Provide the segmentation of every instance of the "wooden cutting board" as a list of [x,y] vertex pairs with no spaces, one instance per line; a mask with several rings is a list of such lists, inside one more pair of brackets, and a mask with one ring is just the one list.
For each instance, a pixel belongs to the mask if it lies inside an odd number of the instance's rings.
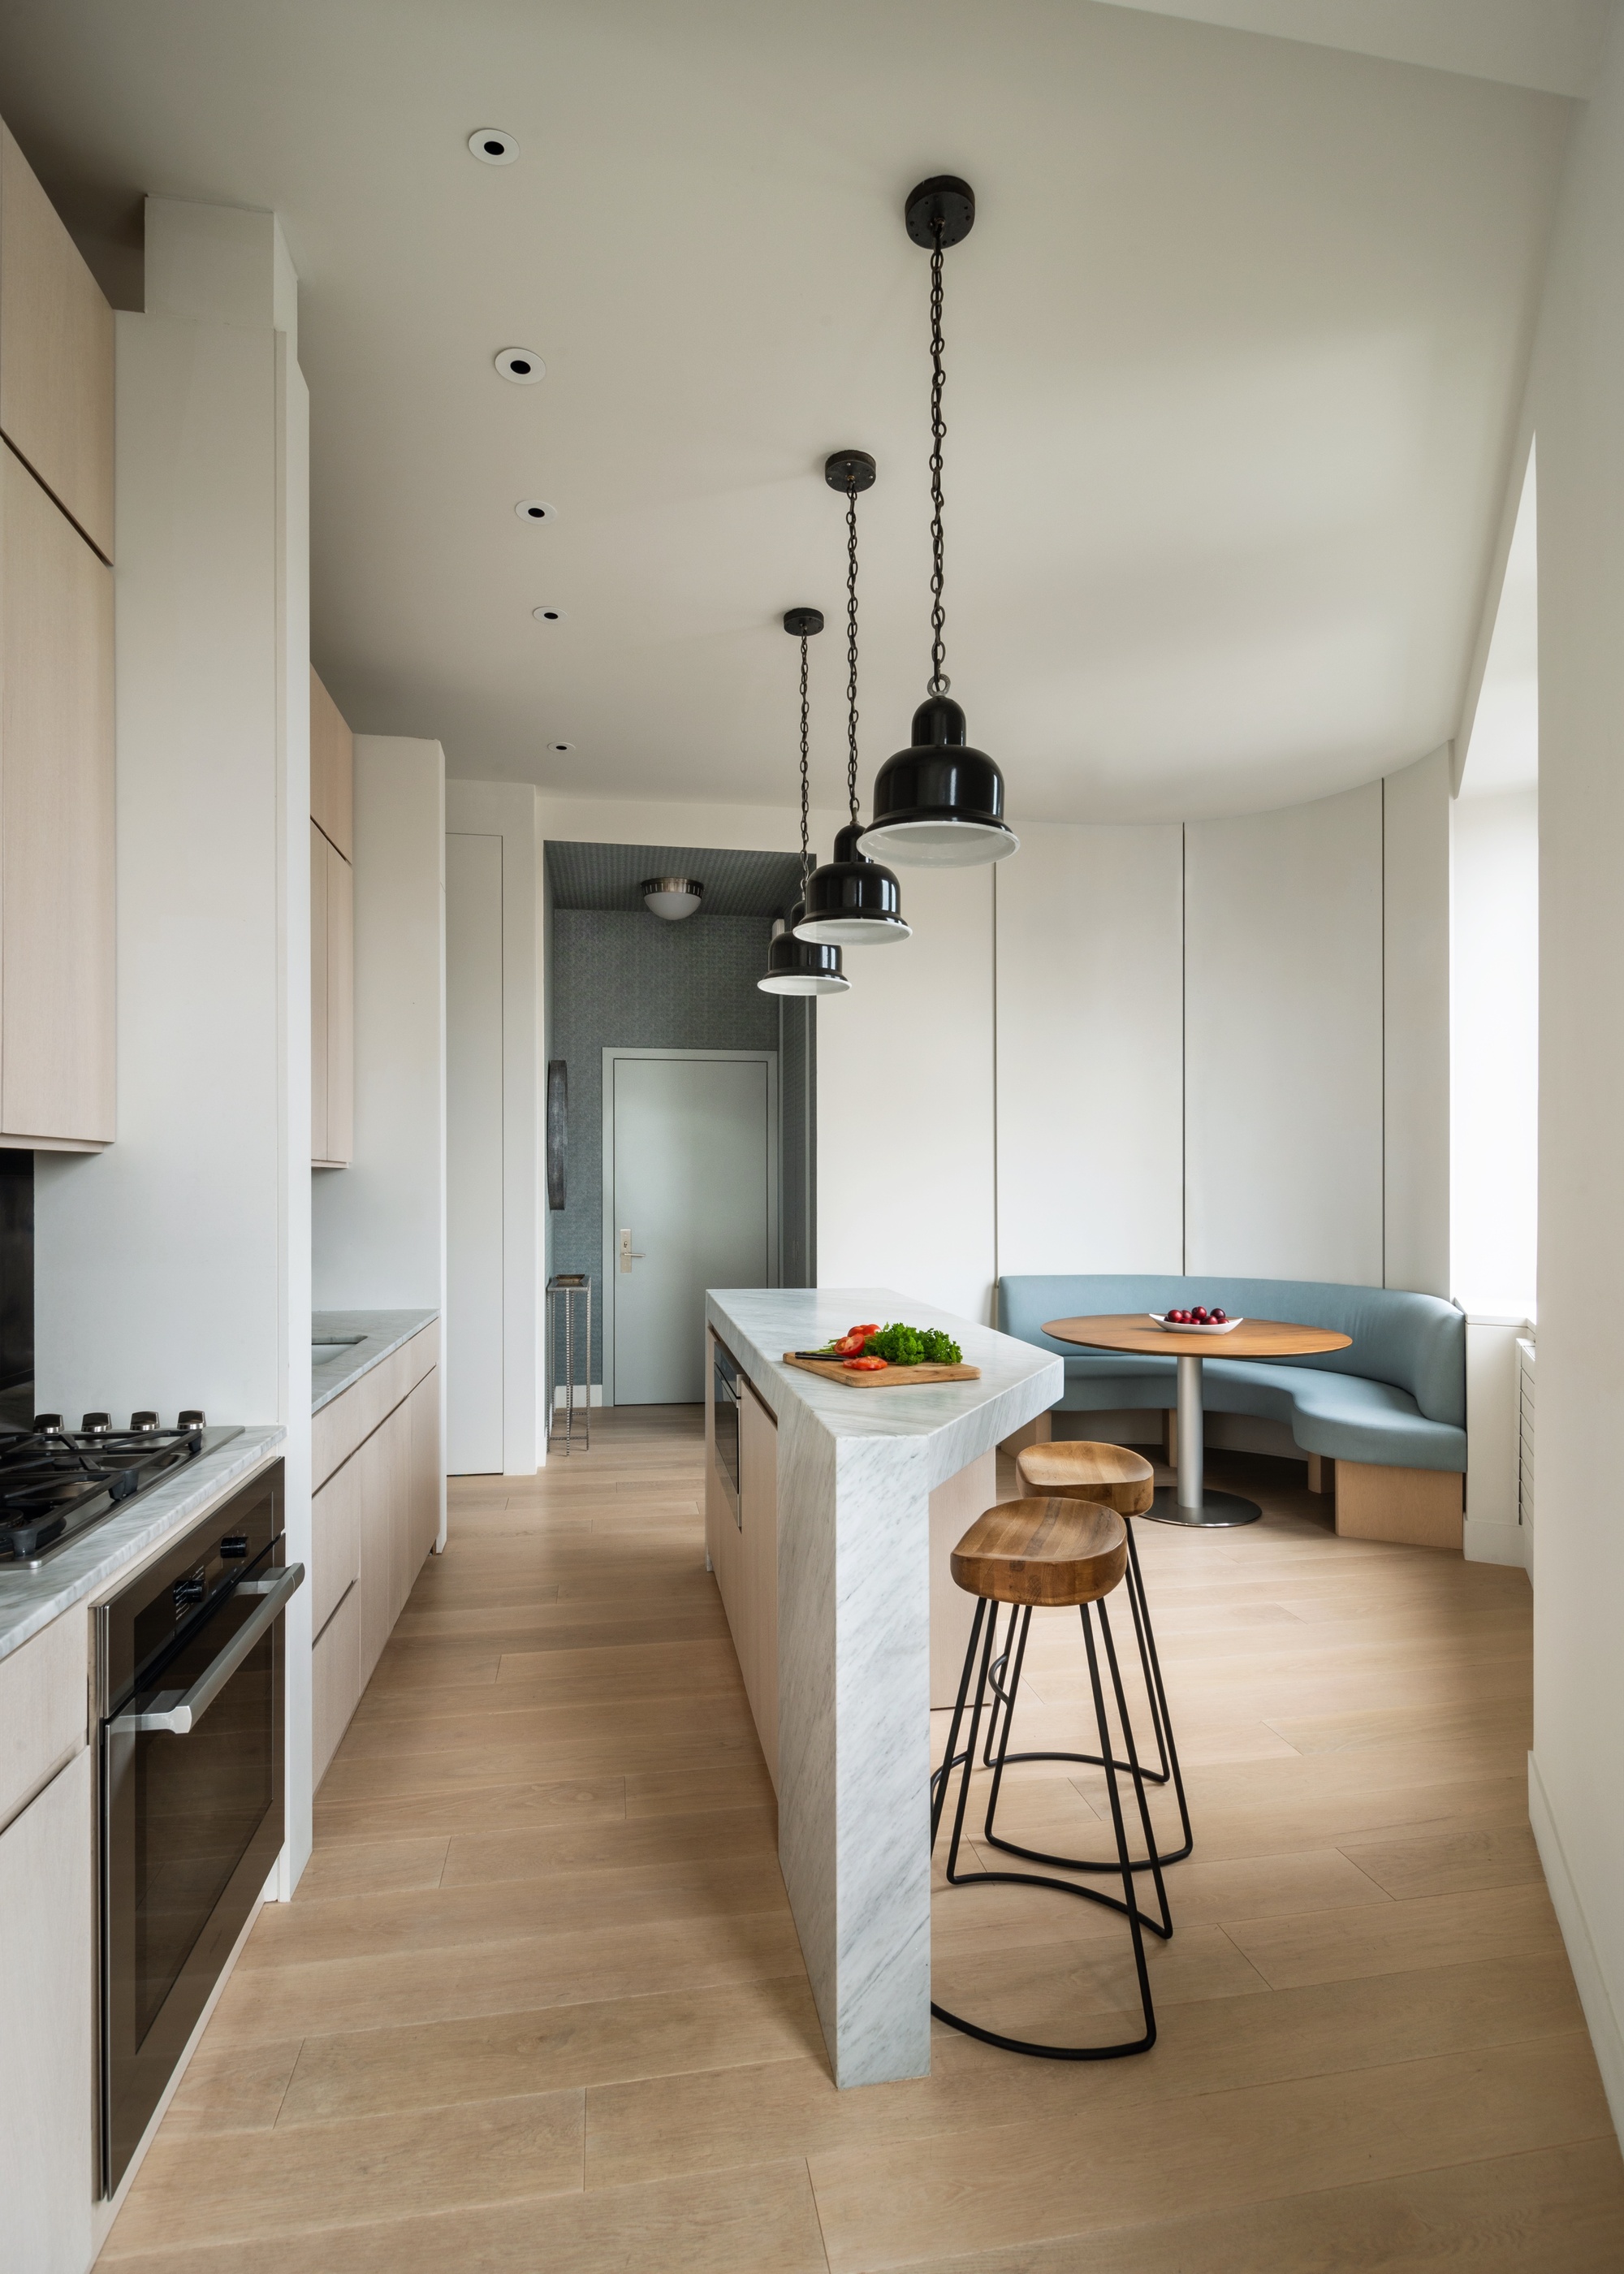
[[883,1370],[848,1371],[839,1360],[811,1360],[785,1352],[783,1363],[854,1387],[897,1387],[980,1380],[981,1369],[969,1365],[921,1364],[910,1366],[889,1366]]

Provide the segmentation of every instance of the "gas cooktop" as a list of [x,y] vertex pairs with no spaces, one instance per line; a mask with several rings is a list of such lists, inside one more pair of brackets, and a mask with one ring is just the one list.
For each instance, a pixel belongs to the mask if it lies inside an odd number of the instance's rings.
[[182,1465],[241,1434],[239,1427],[207,1427],[201,1410],[183,1410],[175,1427],[161,1427],[155,1411],[133,1412],[128,1428],[114,1429],[107,1412],[86,1412],[78,1431],[65,1430],[61,1414],[35,1415],[31,1431],[0,1433],[0,1568],[37,1570],[62,1549]]

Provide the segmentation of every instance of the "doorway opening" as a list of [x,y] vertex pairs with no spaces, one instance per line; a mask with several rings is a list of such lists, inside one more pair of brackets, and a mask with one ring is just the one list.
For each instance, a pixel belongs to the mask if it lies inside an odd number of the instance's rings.
[[[577,1395],[605,1404],[698,1401],[703,1394],[703,1286],[816,1284],[816,1004],[761,992],[772,919],[785,913],[800,890],[799,856],[763,851],[549,840],[545,850],[545,1058],[562,1063],[568,1104],[560,1186],[546,1213],[548,1276],[580,1274],[593,1290],[590,1365],[577,1362]],[[705,888],[697,913],[665,922],[644,907],[642,883],[658,877],[697,880]],[[630,1270],[620,1269],[621,1231],[630,1231]],[[553,1365],[553,1401],[563,1397],[561,1353]],[[652,1250],[640,1226],[662,1223],[658,1246]],[[617,1170],[616,1103],[625,1131]]]

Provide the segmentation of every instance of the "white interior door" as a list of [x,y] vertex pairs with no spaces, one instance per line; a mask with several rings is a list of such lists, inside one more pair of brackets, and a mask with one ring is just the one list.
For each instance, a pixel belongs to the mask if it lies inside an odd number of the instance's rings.
[[613,1402],[617,1404],[697,1403],[703,1397],[703,1298],[706,1288],[777,1285],[776,1068],[771,1054],[616,1054],[605,1053],[605,1282],[612,1289]]
[[502,839],[496,835],[451,833],[446,847],[447,939],[447,1464],[449,1473],[502,1472],[504,1466],[503,1096]]

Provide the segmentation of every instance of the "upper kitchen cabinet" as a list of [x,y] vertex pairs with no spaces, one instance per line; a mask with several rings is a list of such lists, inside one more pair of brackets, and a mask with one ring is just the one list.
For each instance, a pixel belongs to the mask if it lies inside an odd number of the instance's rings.
[[354,1076],[354,911],[352,860],[353,736],[322,683],[312,670],[311,720],[312,1121],[312,1164],[325,1167],[347,1166],[352,1157]]
[[112,573],[11,451],[0,446],[0,1143],[51,1149],[96,1149],[115,1135],[115,824]]
[[106,561],[114,557],[114,364],[112,311],[9,131],[0,124],[0,433]]
[[329,693],[312,669],[311,676],[311,817],[347,862],[353,861],[353,799],[354,755],[353,736]]

